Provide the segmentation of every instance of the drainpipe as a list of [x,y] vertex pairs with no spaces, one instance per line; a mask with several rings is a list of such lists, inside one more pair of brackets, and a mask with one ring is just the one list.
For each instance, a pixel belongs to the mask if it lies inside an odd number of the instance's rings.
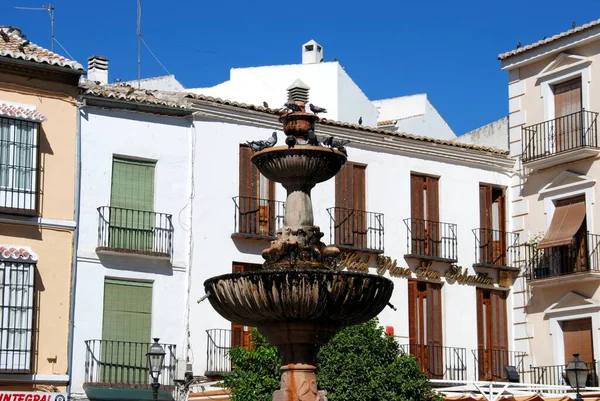
[[67,392],[67,399],[71,399],[72,375],[73,353],[73,343],[75,323],[74,319],[75,317],[77,266],[77,256],[80,216],[81,175],[81,114],[82,110],[86,105],[85,98],[82,103],[77,102],[76,131],[76,165],[74,210],[75,226],[73,237],[73,246],[71,276],[69,323],[68,346],[68,360],[67,373],[68,377]]

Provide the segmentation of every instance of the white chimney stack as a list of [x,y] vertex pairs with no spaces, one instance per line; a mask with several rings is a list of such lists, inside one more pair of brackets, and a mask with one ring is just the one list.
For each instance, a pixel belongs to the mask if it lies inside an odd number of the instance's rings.
[[313,40],[308,41],[310,42],[305,43],[302,47],[302,64],[312,64],[319,63],[323,62],[323,47]]
[[96,83],[103,85],[108,84],[108,58],[99,55],[95,55],[88,58],[88,64],[87,79]]

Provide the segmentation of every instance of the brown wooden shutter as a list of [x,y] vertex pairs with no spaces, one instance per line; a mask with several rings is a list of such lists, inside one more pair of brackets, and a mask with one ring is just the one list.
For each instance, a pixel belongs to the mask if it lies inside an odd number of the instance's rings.
[[487,354],[486,350],[487,342],[485,336],[486,332],[485,328],[487,324],[485,312],[486,304],[484,297],[484,290],[477,288],[476,291],[476,301],[477,323],[477,342],[478,340],[477,353],[478,380],[486,380],[486,374]]
[[480,225],[478,239],[479,237],[479,255],[481,263],[492,263],[493,243],[492,245],[493,234],[490,230],[492,229],[492,186],[480,183],[479,190]]
[[428,335],[427,343],[428,353],[427,357],[428,363],[428,368],[432,378],[439,379],[443,377],[444,370],[443,366],[443,338],[442,315],[442,300],[441,298],[442,288],[441,284],[427,283],[427,337]]
[[367,247],[367,227],[366,204],[366,166],[354,164],[353,167],[353,201],[352,208],[354,217],[352,222],[353,226],[353,246],[359,248],[363,249]]
[[582,108],[581,76],[576,78],[553,86],[555,109],[555,140],[556,151],[569,150],[581,146],[583,142],[582,117],[581,114],[573,114],[580,112]]
[[507,293],[503,291],[490,291],[490,297],[492,317],[492,323],[490,328],[492,329],[492,348],[495,348],[503,350],[508,350],[508,341],[507,318],[507,307],[506,303]]
[[258,199],[259,195],[260,176],[257,168],[252,164],[251,159],[253,153],[251,149],[244,145],[240,145],[239,162],[239,196],[238,200],[239,214],[239,232],[253,234],[259,234],[259,220],[260,208]]
[[417,298],[418,294],[417,287],[417,282],[412,280],[407,282],[408,286],[408,290],[409,322],[409,342],[412,347],[417,343],[418,330],[417,323]]
[[562,323],[563,337],[564,341],[565,361],[567,362],[573,359],[573,354],[578,353],[580,360],[589,363],[594,360],[593,350],[592,327],[591,318],[583,318],[585,319],[580,319],[565,321]]
[[425,236],[426,228],[423,221],[425,213],[424,206],[424,199],[423,194],[425,182],[425,178],[423,176],[415,175],[411,175],[411,253],[417,255],[423,255],[425,251]]
[[427,217],[428,221],[427,225],[428,243],[429,243],[428,250],[428,255],[435,257],[439,257],[441,252],[439,217],[439,182],[438,178],[430,177],[426,177]]

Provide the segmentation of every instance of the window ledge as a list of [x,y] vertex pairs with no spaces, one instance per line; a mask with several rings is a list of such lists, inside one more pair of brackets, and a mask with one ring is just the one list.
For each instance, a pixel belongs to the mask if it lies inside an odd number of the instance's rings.
[[574,273],[562,275],[550,276],[542,278],[537,278],[528,280],[529,285],[533,287],[534,286],[540,288],[553,287],[560,286],[566,284],[570,284],[575,282],[580,283],[584,281],[595,281],[600,280],[600,272],[592,271],[594,272],[586,271],[588,272]]
[[597,156],[600,152],[600,148],[584,147],[574,149],[546,156],[529,161],[524,161],[523,165],[528,168],[534,170],[538,170],[547,168],[562,164]]

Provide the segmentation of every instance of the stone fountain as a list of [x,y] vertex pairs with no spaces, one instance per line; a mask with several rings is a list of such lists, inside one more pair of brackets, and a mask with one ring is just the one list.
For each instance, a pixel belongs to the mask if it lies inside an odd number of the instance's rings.
[[204,284],[210,303],[221,316],[235,323],[255,327],[278,349],[284,365],[281,369],[281,388],[273,393],[273,401],[318,401],[323,396],[317,391],[315,363],[319,348],[344,327],[364,322],[378,315],[388,303],[393,290],[393,282],[385,277],[355,272],[337,271],[335,267],[340,251],[337,247],[327,246],[321,242],[323,234],[313,220],[311,190],[316,184],[332,179],[346,161],[346,155],[336,150],[318,145],[309,145],[308,137],[319,117],[306,111],[309,87],[297,80],[288,90],[289,100],[298,106],[280,116],[285,135],[296,137],[295,147],[279,146],[263,149],[253,154],[252,161],[264,176],[282,184],[287,191],[284,226],[277,231],[277,237],[263,253],[264,263],[261,271],[227,274],[208,279]]

